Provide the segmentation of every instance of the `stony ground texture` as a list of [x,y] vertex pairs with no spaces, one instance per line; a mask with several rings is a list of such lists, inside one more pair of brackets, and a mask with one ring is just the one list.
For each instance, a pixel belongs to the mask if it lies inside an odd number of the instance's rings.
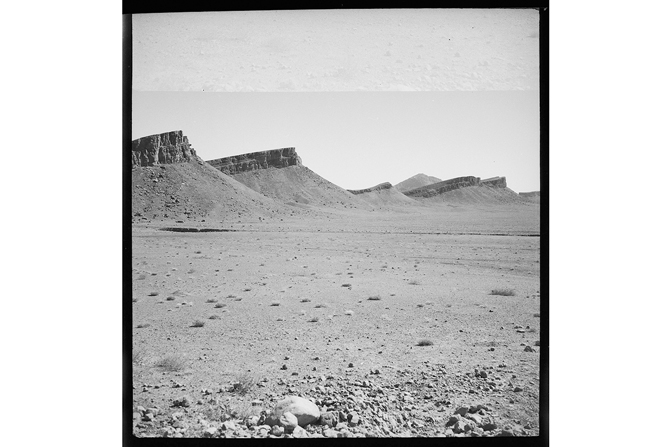
[[[460,207],[451,212],[382,213],[374,220],[360,214],[334,214],[329,218],[292,218],[234,221],[217,225],[234,231],[222,233],[175,233],[160,230],[163,222],[133,226],[133,431],[136,436],[201,437],[523,436],[538,435],[540,335],[540,238],[527,235],[538,232],[537,209],[517,205],[508,207]],[[282,398],[294,395],[315,402],[322,417],[313,423],[292,431],[292,423],[269,426],[265,418]],[[492,294],[493,290],[515,292],[508,296]],[[466,227],[483,234],[460,234]],[[198,225],[216,227],[215,221]]]

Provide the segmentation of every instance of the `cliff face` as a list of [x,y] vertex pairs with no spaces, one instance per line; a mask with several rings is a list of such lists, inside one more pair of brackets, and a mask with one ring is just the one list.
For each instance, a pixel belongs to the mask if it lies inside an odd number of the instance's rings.
[[404,194],[410,197],[430,197],[449,191],[470,186],[476,186],[480,184],[480,178],[471,176],[466,176],[447,180],[404,192]]
[[506,188],[507,187],[506,178],[504,177],[492,177],[494,178],[489,178],[481,181],[482,184],[486,186],[502,188]]
[[382,190],[391,189],[392,185],[388,182],[385,182],[370,188],[359,190],[347,190],[351,193],[357,195],[374,191],[378,191]]
[[285,148],[251,153],[211,160],[206,162],[225,174],[230,175],[262,169],[275,168],[284,168],[290,166],[302,166],[301,159],[297,154],[294,147]]
[[143,137],[132,141],[132,162],[133,166],[152,166],[158,164],[166,164],[186,162],[196,155],[196,151],[192,149],[187,137],[183,135],[181,130]]

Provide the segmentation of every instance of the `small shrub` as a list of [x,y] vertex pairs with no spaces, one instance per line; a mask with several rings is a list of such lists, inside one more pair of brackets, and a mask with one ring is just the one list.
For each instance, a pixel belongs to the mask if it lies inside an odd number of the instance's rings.
[[215,305],[214,308],[221,308],[226,307],[226,304],[222,303],[219,303]]
[[273,302],[272,301],[271,306],[275,307],[280,306],[280,303],[278,302]]
[[426,339],[421,339],[417,344],[417,346],[430,346],[434,344],[433,341]]
[[138,323],[137,328],[146,328],[150,326],[150,324],[148,323],[141,323],[143,324],[139,324]]
[[158,296],[159,294],[160,293],[153,291],[155,292],[151,292],[150,291],[149,296]]
[[315,317],[310,318],[308,321],[308,322],[313,323],[315,323],[319,321],[319,318],[315,316]]
[[212,320],[216,320],[221,319],[221,316],[219,315],[212,315],[209,317],[208,318]]
[[203,327],[205,324],[205,322],[201,320],[197,320],[190,326],[193,327]]
[[155,366],[163,369],[169,371],[179,371],[183,369],[186,365],[186,360],[181,357],[172,355],[174,356],[168,356],[161,359],[155,363]]
[[495,289],[490,292],[490,295],[507,296],[515,296],[516,292],[512,289]]
[[231,392],[243,395],[248,393],[253,388],[257,381],[255,377],[249,373],[245,373],[237,376],[236,380],[233,384]]
[[216,299],[208,299],[207,298],[206,303],[216,303],[219,301]]
[[375,301],[381,300],[381,297],[378,295],[374,295],[376,296],[372,296],[368,297],[368,300]]

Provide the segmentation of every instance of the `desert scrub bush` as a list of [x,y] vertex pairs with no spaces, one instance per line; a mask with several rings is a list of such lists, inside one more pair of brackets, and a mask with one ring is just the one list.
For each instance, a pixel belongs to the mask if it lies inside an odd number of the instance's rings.
[[230,391],[233,393],[244,395],[251,391],[256,384],[257,380],[255,376],[249,373],[244,373],[237,376],[235,382],[234,382]]
[[315,317],[317,316],[310,318],[308,321],[308,322],[313,323],[319,322],[319,317]]
[[218,301],[219,300],[215,299],[209,298],[211,299],[207,299],[206,302],[207,303],[217,303]]
[[490,292],[490,295],[507,296],[515,296],[516,294],[514,290],[512,289],[495,289]]
[[304,298],[300,300],[301,303],[305,303],[310,302],[312,301],[308,298]]
[[434,344],[433,341],[426,339],[421,339],[417,344],[417,346],[430,346]]
[[223,303],[219,303],[215,305],[214,308],[223,308],[227,306],[227,305]]
[[216,320],[221,319],[221,316],[219,315],[212,315],[209,317],[208,318],[212,320]]
[[186,366],[186,360],[180,356],[172,355],[164,357],[156,362],[154,366],[165,370],[173,372],[183,370]]
[[135,365],[142,365],[145,361],[147,357],[147,351],[144,349],[133,349],[132,354],[132,363]]
[[159,294],[158,292],[154,291],[153,291],[149,293],[149,296],[158,296]]
[[374,295],[376,296],[372,296],[368,297],[368,300],[375,301],[381,300],[381,297],[378,295]]
[[191,327],[203,327],[205,324],[205,322],[201,320],[197,320],[192,323]]
[[143,324],[139,324],[135,327],[140,328],[146,328],[150,326],[150,324],[148,323],[141,323]]

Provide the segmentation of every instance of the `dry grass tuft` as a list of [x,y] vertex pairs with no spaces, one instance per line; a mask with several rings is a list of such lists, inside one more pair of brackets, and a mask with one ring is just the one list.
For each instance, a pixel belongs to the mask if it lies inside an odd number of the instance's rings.
[[192,327],[203,327],[205,324],[205,322],[201,320],[195,320],[191,326]]
[[154,366],[161,368],[167,371],[180,371],[186,367],[186,360],[179,356],[171,355],[173,356],[167,356],[156,362]]
[[495,289],[490,292],[490,295],[507,296],[515,296],[516,292],[512,289]]
[[430,346],[434,344],[434,342],[430,340],[426,339],[421,339],[417,344],[417,346]]
[[248,373],[244,373],[237,376],[236,380],[233,385],[230,391],[234,393],[242,395],[246,394],[251,391],[256,384],[257,380],[252,374]]

